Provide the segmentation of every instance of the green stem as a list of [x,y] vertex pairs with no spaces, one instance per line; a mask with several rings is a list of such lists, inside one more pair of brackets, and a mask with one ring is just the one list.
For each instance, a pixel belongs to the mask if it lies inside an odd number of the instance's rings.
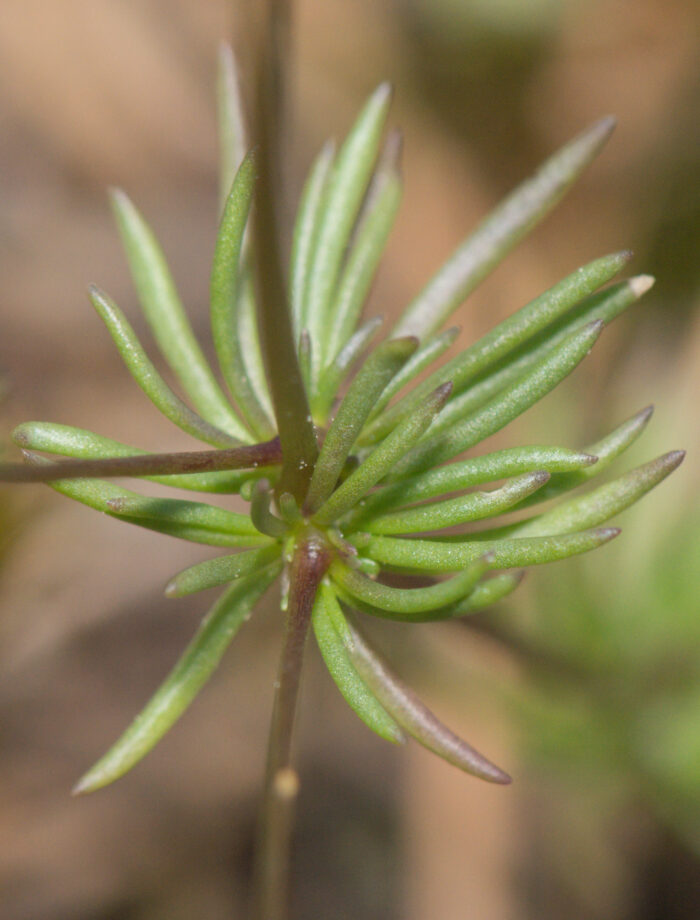
[[291,492],[300,506],[305,498],[318,450],[295,345],[281,254],[279,208],[281,155],[279,140],[283,105],[283,74],[288,58],[291,0],[268,0],[265,34],[262,38],[257,63],[254,137],[256,142],[259,176],[253,225],[256,275],[261,342],[282,449],[283,463],[279,492]]
[[292,767],[292,741],[305,645],[317,590],[330,561],[330,552],[317,536],[312,536],[298,543],[290,568],[290,590],[284,641],[278,670],[269,739],[265,786],[257,869],[257,920],[284,920],[286,912],[290,848],[294,806],[299,786],[298,774]]

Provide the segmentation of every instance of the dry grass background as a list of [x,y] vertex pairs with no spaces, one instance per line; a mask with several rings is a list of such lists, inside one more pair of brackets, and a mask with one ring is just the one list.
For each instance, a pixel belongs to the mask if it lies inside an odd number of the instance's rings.
[[[607,338],[580,376],[597,397],[559,427],[563,438],[604,415],[609,362],[620,352],[623,333],[646,354],[674,356],[699,281],[692,257],[698,237],[698,127],[700,18],[693,0],[611,0],[528,3],[497,4],[420,0],[305,0],[299,4],[295,127],[289,172],[295,192],[312,153],[329,133],[342,133],[366,92],[387,76],[397,86],[394,119],[406,132],[405,202],[373,298],[373,308],[389,314],[403,305],[476,220],[545,154],[600,114],[615,111],[622,120],[612,144],[563,206],[486,284],[460,313],[465,338],[484,329],[582,262],[618,247],[637,249],[634,270],[671,272],[667,240],[679,241],[673,257],[683,270],[661,277],[655,301]],[[107,520],[40,488],[0,493],[5,534],[0,586],[0,916],[5,920],[173,920],[245,917],[251,846],[279,624],[273,601],[244,629],[212,684],[158,750],[118,786],[82,801],[68,798],[69,786],[127,723],[185,643],[209,598],[167,603],[159,592],[170,574],[207,552]],[[232,35],[245,55],[245,22],[255,3],[175,0],[4,0],[0,6],[0,267],[2,271],[0,369],[6,387],[1,431],[28,417],[71,423],[153,449],[188,448],[189,442],[160,419],[128,377],[83,292],[90,280],[108,289],[144,333],[106,203],[103,187],[118,183],[140,204],[161,237],[197,329],[205,340],[207,271],[215,229],[214,59],[217,41]],[[297,862],[297,917],[429,920],[524,920],[530,915],[516,876],[528,841],[522,817],[527,792],[486,788],[414,748],[398,753],[373,738],[347,711],[315,661],[306,681],[300,752],[304,778]],[[417,636],[396,628],[382,633],[401,667],[414,671],[437,710],[517,774],[518,759],[508,722],[475,692],[481,672],[513,677],[513,664],[485,640],[460,639],[448,679],[415,661],[437,662],[445,641],[429,626]],[[633,917],[623,890],[606,908],[593,905],[587,917]],[[645,379],[631,411],[653,398],[653,385]],[[455,696],[455,667],[471,698]]]

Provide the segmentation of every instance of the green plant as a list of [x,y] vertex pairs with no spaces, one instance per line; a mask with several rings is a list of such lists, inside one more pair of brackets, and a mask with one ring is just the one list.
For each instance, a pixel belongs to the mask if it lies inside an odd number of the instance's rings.
[[[275,191],[275,93],[262,74],[256,112],[257,153],[247,155],[232,57],[225,51],[221,60],[222,215],[211,275],[211,323],[214,344],[229,400],[195,340],[159,246],[145,221],[121,191],[111,197],[136,288],[157,344],[192,405],[185,404],[159,375],[117,305],[95,287],[89,295],[137,383],[163,414],[213,450],[153,455],[86,430],[30,421],[13,432],[30,465],[2,467],[4,480],[49,481],[53,488],[114,518],[194,542],[237,550],[179,572],[165,589],[174,598],[217,585],[228,585],[166,681],[117,743],[78,783],[76,792],[94,791],[124,774],[150,750],[186,709],[263,593],[281,575],[285,630],[269,747],[262,869],[266,916],[279,915],[291,806],[298,786],[290,759],[294,717],[306,635],[311,626],[329,671],[350,706],[380,737],[402,743],[408,735],[465,771],[499,784],[510,777],[446,728],[396,676],[369,643],[352,611],[411,622],[452,618],[485,608],[517,588],[524,567],[562,559],[601,546],[620,532],[602,525],[664,479],[683,459],[680,450],[665,455],[591,491],[504,525],[482,523],[562,495],[604,471],[642,432],[651,412],[644,410],[583,451],[542,445],[506,449],[457,460],[546,395],[580,363],[608,323],[639,298],[652,284],[647,275],[608,285],[630,260],[628,251],[605,256],[578,269],[416,384],[415,380],[446,352],[458,330],[439,331],[454,310],[501,259],[559,200],[609,137],[614,121],[603,119],[563,148],[495,210],[409,305],[387,338],[369,352],[381,320],[361,321],[362,309],[401,197],[396,138],[380,146],[391,93],[382,85],[370,98],[339,151],[327,144],[312,167],[298,211],[287,286],[280,264]],[[105,481],[114,476],[143,477],[177,488],[221,495],[239,494],[251,502],[249,515],[202,502],[148,497]],[[432,578],[428,586],[394,588],[383,576],[393,572]],[[467,491],[498,479],[505,484],[488,491]],[[75,458],[56,463],[35,451]],[[257,207],[248,231],[254,188]]]

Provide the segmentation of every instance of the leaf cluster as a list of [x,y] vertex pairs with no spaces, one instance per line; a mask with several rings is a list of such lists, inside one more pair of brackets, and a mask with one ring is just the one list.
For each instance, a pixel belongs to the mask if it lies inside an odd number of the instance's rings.
[[[342,695],[371,729],[394,743],[411,736],[450,762],[488,781],[508,782],[507,775],[442,725],[398,678],[363,635],[355,612],[409,622],[461,617],[501,600],[517,587],[526,568],[597,549],[620,532],[606,523],[652,488],[681,463],[682,452],[672,452],[552,507],[540,505],[587,484],[639,438],[652,413],[645,408],[596,443],[578,450],[556,445],[531,445],[463,456],[539,401],[579,365],[608,323],[634,304],[653,282],[647,275],[614,281],[631,259],[628,251],[605,255],[576,270],[447,362],[434,367],[458,333],[441,327],[474,288],[561,198],[601,148],[614,127],[611,118],[600,121],[558,151],[511,195],[460,245],[373,350],[382,319],[362,320],[362,311],[401,200],[400,146],[395,135],[382,142],[391,96],[386,84],[374,91],[339,149],[327,143],[312,166],[299,204],[289,268],[288,300],[296,353],[319,447],[302,499],[279,484],[286,455],[279,439],[279,371],[265,363],[264,318],[253,284],[256,254],[247,237],[256,184],[256,155],[247,152],[232,59],[224,50],[221,61],[222,210],[210,277],[211,337],[220,373],[213,371],[194,335],[161,248],[146,221],[122,191],[112,193],[112,203],[139,300],[157,346],[185,398],[175,392],[153,364],[121,309],[95,286],[89,295],[133,378],[158,410],[185,432],[214,450],[157,456],[95,433],[53,423],[27,422],[13,433],[30,464],[22,473],[4,467],[4,478],[48,480],[54,489],[114,518],[193,542],[235,550],[180,572],[166,585],[167,596],[179,597],[214,586],[228,585],[166,681],[119,741],[78,784],[77,791],[95,790],[128,771],[170,728],[213,672],[226,647],[269,585],[287,571],[295,548],[311,535],[328,550],[329,565],[314,600],[312,622],[319,649]],[[115,485],[107,477],[138,476],[180,489],[222,495],[239,494],[251,502],[248,515],[191,498],[155,498]],[[421,585],[397,588],[386,575],[421,576]],[[57,463],[35,452],[73,458]],[[493,519],[514,513],[505,526]]]

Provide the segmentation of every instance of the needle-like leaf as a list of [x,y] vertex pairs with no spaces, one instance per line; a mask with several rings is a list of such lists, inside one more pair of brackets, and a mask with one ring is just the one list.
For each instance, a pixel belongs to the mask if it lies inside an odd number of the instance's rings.
[[522,499],[541,488],[550,479],[550,474],[545,471],[535,471],[509,481],[499,488],[491,491],[473,492],[463,496],[377,516],[366,522],[364,529],[373,534],[391,534],[424,532],[449,527],[498,515],[518,504]]
[[240,85],[233,53],[229,45],[222,43],[219,49],[217,83],[217,97],[219,140],[219,188],[221,211],[223,209],[231,189],[234,177],[242,161],[248,146]]
[[463,537],[460,542],[448,543],[435,540],[394,538],[381,536],[371,537],[362,551],[381,565],[397,570],[437,573],[458,571],[488,553],[492,555],[492,568],[517,568],[557,561],[594,549],[617,536],[620,531],[616,528],[600,528],[592,530],[554,536],[532,536],[478,541]]
[[596,462],[596,457],[588,453],[556,447],[534,446],[528,447],[508,448],[447,465],[384,486],[362,500],[345,521],[345,529],[363,529],[363,522],[371,518],[376,518],[389,510],[486,483],[536,470],[544,471],[553,474],[586,469]]
[[512,532],[518,536],[534,536],[546,534],[563,534],[580,529],[598,526],[627,508],[659,483],[678,467],[685,457],[685,452],[678,450],[669,452],[580,497],[573,498],[538,516],[516,526]]
[[[268,540],[255,530],[247,516],[200,503],[158,498],[150,498],[99,479],[52,480],[49,485],[55,490],[93,508],[127,522],[182,539],[209,545],[238,547],[262,545]],[[50,462],[28,452],[28,459],[39,467],[46,466]]]
[[598,321],[608,324],[641,297],[653,285],[653,278],[643,275],[611,286],[585,300],[556,323],[499,362],[464,391],[452,399],[441,420],[447,426],[484,405],[489,400],[508,389],[525,373],[531,369],[585,324]]
[[312,514],[328,499],[336,484],[349,454],[365,423],[376,400],[395,374],[405,363],[418,346],[418,340],[408,337],[386,341],[373,351],[353,380],[326,435],[311,481],[305,504],[307,514]]
[[[301,326],[309,329],[313,342],[321,344],[325,338],[323,330],[326,323],[342,260],[365,193],[378,151],[381,135],[388,111],[391,94],[389,84],[382,84],[370,97],[338,153],[331,177],[320,221],[308,284],[308,298]],[[325,365],[325,355],[317,354],[314,360],[319,362],[316,372]]]
[[325,352],[326,356],[333,356],[352,333],[359,319],[401,202],[402,184],[397,168],[388,168],[378,173],[373,183],[378,186],[374,191],[370,207],[360,223],[356,236],[339,280],[332,307],[331,318],[327,331]]
[[329,140],[323,147],[312,166],[305,184],[299,204],[293,235],[290,271],[290,299],[295,331],[299,334],[307,318],[306,310],[308,281],[313,265],[313,255],[318,242],[321,219],[324,209],[335,152],[335,143]]
[[391,618],[393,614],[400,614],[404,620],[414,615],[420,616],[454,603],[468,596],[473,590],[479,580],[494,563],[494,557],[486,552],[465,567],[461,573],[434,585],[405,589],[385,585],[373,580],[339,560],[332,562],[329,572],[330,577],[344,595],[370,606],[381,616]]
[[460,327],[452,327],[429,339],[423,344],[419,348],[392,380],[376,403],[370,417],[372,419],[379,415],[392,398],[408,383],[445,352],[453,343],[460,331]]
[[575,332],[503,393],[493,399],[476,412],[442,430],[438,424],[429,439],[415,448],[392,470],[392,478],[416,472],[438,464],[457,455],[498,431],[548,393],[570,373],[589,352],[602,330],[603,324],[599,321],[587,325]]
[[249,442],[253,439],[224,396],[209,367],[187,319],[161,249],[152,231],[124,192],[115,189],[112,193],[112,203],[133,278],[144,313],[160,349],[199,413],[208,421],[242,441]]
[[358,359],[383,323],[383,318],[379,316],[370,320],[359,328],[347,341],[321,374],[312,394],[312,408],[315,419],[319,425],[324,425],[327,421],[328,416],[342,384],[352,366]]
[[159,410],[185,432],[207,443],[220,447],[229,447],[242,442],[206,422],[194,412],[169,388],[147,356],[136,335],[123,313],[109,297],[92,284],[89,289],[90,300],[106,326],[130,373],[145,394]]
[[435,331],[504,257],[557,203],[599,151],[612,132],[616,121],[611,117],[597,122],[554,154],[534,175],[513,191],[457,250],[408,307],[394,329],[393,335],[413,334],[422,337]]
[[[248,271],[242,278],[236,312],[236,333],[239,343],[245,373],[257,400],[268,420],[272,419],[274,415],[262,354],[259,332],[257,311],[252,280]],[[244,237],[244,251],[246,240]]]
[[584,449],[599,458],[594,466],[588,466],[566,472],[562,471],[553,477],[536,496],[529,497],[520,503],[518,510],[541,502],[550,500],[587,482],[601,473],[639,437],[646,427],[653,412],[653,407],[649,406],[625,421],[604,438]]
[[[189,534],[199,534],[198,542],[219,546],[241,545],[240,537],[257,539],[260,535],[249,516],[203,503],[185,500],[142,496],[133,493],[122,496],[114,496],[107,500],[107,510],[114,515],[137,521],[142,519],[159,521],[170,528],[170,532],[177,536],[177,528],[186,529]],[[255,542],[246,545],[255,545]]]
[[262,479],[255,484],[251,501],[251,519],[256,530],[276,539],[285,537],[287,533],[287,527],[284,521],[274,515],[271,510],[272,494],[269,481]]
[[166,597],[177,598],[234,581],[273,562],[280,554],[279,544],[271,544],[244,552],[217,557],[186,568],[171,578],[164,590]]
[[321,507],[314,517],[319,524],[330,524],[356,505],[368,491],[388,473],[397,462],[420,438],[429,427],[444,405],[451,392],[451,385],[447,383],[437,389],[410,418],[404,420],[347,478]]
[[322,584],[317,595],[312,615],[312,624],[319,649],[330,674],[347,703],[365,724],[384,739],[396,743],[405,743],[405,735],[394,719],[384,709],[356,671],[350,660],[345,646],[336,628],[338,623],[347,630],[347,625],[331,587],[326,584]]
[[219,599],[205,618],[187,649],[167,678],[132,724],[115,744],[82,778],[74,788],[74,794],[91,792],[107,785],[126,773],[148,753],[184,712],[212,674],[237,631],[248,617],[253,607],[264,593],[278,573],[282,565],[278,561],[238,581]]
[[365,437],[369,442],[382,437],[397,424],[398,420],[413,411],[414,407],[435,387],[448,380],[452,381],[455,395],[461,393],[469,383],[519,348],[524,346],[538,334],[554,323],[621,270],[631,258],[631,253],[626,251],[603,257],[578,269],[553,287],[517,311],[426,379],[407,396],[385,412],[367,430]]
[[385,661],[371,648],[355,626],[349,624],[350,638],[346,645],[351,660],[360,675],[382,705],[406,732],[421,744],[448,762],[469,773],[490,782],[506,784],[511,781],[508,775],[448,729],[389,668]]
[[255,180],[255,167],[253,158],[249,154],[244,159],[236,175],[229,195],[226,200],[217,237],[210,281],[211,329],[220,367],[229,390],[253,433],[260,439],[268,439],[274,435],[274,426],[258,398],[252,382],[247,373],[244,358],[244,346],[239,337],[239,321],[238,312],[243,303],[242,289],[242,249],[245,230],[251,206]]

